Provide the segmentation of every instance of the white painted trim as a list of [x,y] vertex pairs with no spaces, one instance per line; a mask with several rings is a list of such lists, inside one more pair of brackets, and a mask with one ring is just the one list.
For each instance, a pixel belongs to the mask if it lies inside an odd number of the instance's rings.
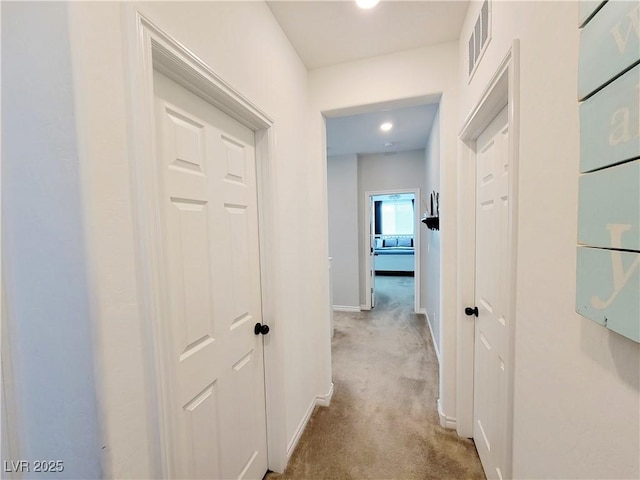
[[287,449],[287,463],[295,449],[306,427],[317,404],[317,399],[314,398],[311,402],[305,414],[298,425],[294,434],[291,440],[288,444]]
[[449,417],[444,414],[442,410],[441,400],[439,398],[437,401],[437,409],[440,421],[440,425],[444,428],[449,429],[456,429],[457,422],[455,417]]
[[435,339],[434,333],[431,326],[429,319],[429,316],[425,309],[421,309],[420,313],[424,314],[426,318],[427,325],[431,336],[432,342],[436,355],[439,365],[441,362],[441,358],[439,349]]
[[511,322],[507,337],[507,358],[510,364],[510,368],[507,372],[507,419],[506,424],[505,455],[506,469],[504,473],[504,478],[513,478],[513,439],[514,417],[514,391],[515,377],[516,339],[515,334],[517,326],[517,313],[518,233],[519,190],[520,115],[520,47],[519,40],[515,39],[512,45],[512,59],[509,71],[509,112],[510,140],[509,149],[511,176],[509,184],[509,236],[508,243],[510,247],[508,273],[508,291],[509,297],[508,312]]
[[287,447],[287,462],[294,452],[305,429],[309,422],[314,411],[317,406],[328,407],[330,404],[334,390],[334,385],[332,382],[330,389],[327,394],[315,397],[310,404],[305,414],[299,424],[292,438]]
[[366,311],[371,310],[371,306],[367,307],[367,305],[360,305],[360,310],[362,311]]
[[361,308],[357,306],[351,306],[333,305],[333,309],[334,311],[347,312],[361,312]]
[[324,407],[329,407],[334,393],[334,384],[332,381],[330,388],[329,392],[328,392],[324,395],[323,395],[316,397],[316,405]]
[[334,317],[334,313],[336,306],[332,304],[334,299],[333,288],[333,279],[332,262],[333,258],[329,257],[328,261],[329,283],[329,295],[330,299],[329,303],[332,307],[330,314],[330,337],[331,339],[335,336]]
[[512,49],[510,49],[491,79],[488,85],[484,89],[479,101],[473,108],[467,116],[463,125],[459,133],[460,138],[466,145],[475,147],[475,142],[478,137],[495,116],[508,104],[508,96],[509,78],[508,71],[512,61]]
[[421,235],[421,217],[419,205],[421,197],[419,188],[414,189],[400,189],[377,191],[369,191],[365,192],[364,200],[365,212],[364,219],[362,244],[366,253],[365,258],[365,298],[366,302],[362,310],[371,310],[371,278],[369,274],[371,267],[371,256],[369,253],[370,243],[370,238],[368,234],[371,221],[370,197],[378,195],[388,195],[396,193],[413,193],[415,202],[414,215],[414,312],[418,313],[420,309],[421,260],[421,245],[420,241]]
[[[130,109],[129,127],[131,142],[133,205],[137,242],[138,281],[143,300],[141,310],[147,336],[146,364],[149,380],[149,407],[148,421],[152,428],[149,434],[153,449],[151,463],[156,466],[152,476],[163,479],[174,475],[173,461],[168,446],[172,437],[171,427],[163,415],[167,401],[167,387],[162,380],[162,361],[165,342],[160,327],[166,307],[159,275],[162,258],[158,250],[158,214],[155,202],[157,187],[153,170],[155,124],[153,104],[153,70],[156,69],[249,128],[255,131],[263,318],[276,333],[277,313],[276,296],[279,284],[274,237],[277,228],[274,207],[276,203],[274,144],[275,136],[272,119],[223,80],[205,63],[184,46],[172,38],[137,10],[136,5],[126,4],[122,7],[126,36],[127,73],[129,88],[128,105]],[[268,468],[277,472],[283,472],[287,461],[284,389],[284,348],[282,336],[273,334],[264,338],[265,387],[268,455]]]
[[520,92],[519,40],[515,38],[511,48],[483,92],[481,97],[468,116],[460,132],[461,163],[459,171],[459,212],[458,217],[459,239],[457,247],[458,253],[458,289],[457,293],[458,315],[456,404],[457,428],[459,436],[472,437],[473,433],[474,329],[473,321],[463,313],[464,307],[475,303],[475,242],[467,239],[475,239],[475,157],[476,139],[491,121],[504,107],[508,105],[509,123],[509,151],[510,159],[508,229],[508,255],[509,263],[507,280],[509,300],[507,307],[507,354],[506,358],[507,382],[505,478],[511,478],[513,463],[512,439],[513,435],[513,399],[516,315],[517,247],[517,217],[518,213]]

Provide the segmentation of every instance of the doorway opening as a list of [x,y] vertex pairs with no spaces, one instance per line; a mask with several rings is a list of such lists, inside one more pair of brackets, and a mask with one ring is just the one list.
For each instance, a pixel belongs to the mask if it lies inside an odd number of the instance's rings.
[[[371,219],[375,217],[370,195],[413,194],[413,231],[400,241],[409,242],[407,249],[413,249],[413,255],[405,255],[401,262],[413,263],[413,267],[383,267],[382,271],[414,272],[413,313],[438,312],[440,285],[439,268],[428,269],[425,262],[429,236],[419,220],[427,213],[427,191],[439,191],[439,97],[426,97],[351,108],[334,112],[324,112],[326,120],[328,220],[329,224],[329,247],[331,260],[333,304],[334,310],[354,312],[375,308],[375,281],[371,273],[374,268],[375,239],[371,229]],[[426,273],[430,273],[430,295],[423,281]],[[385,235],[396,235],[378,233],[377,241],[383,241]],[[430,259],[432,265],[439,264],[439,257]],[[387,257],[379,261],[383,263],[390,261]],[[387,243],[394,242],[389,237]]]
[[409,301],[414,306],[414,312],[419,312],[420,282],[420,230],[419,209],[416,205],[416,199],[420,198],[419,191],[400,190],[385,192],[367,192],[365,201],[368,206],[367,218],[368,230],[367,247],[369,252],[366,270],[368,283],[366,289],[370,294],[366,305],[368,309],[375,308],[377,296],[393,297],[397,300]]

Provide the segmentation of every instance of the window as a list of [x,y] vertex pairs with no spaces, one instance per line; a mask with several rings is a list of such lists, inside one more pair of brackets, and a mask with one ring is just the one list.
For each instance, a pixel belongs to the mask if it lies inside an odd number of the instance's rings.
[[388,201],[382,201],[382,235],[413,235],[414,231],[414,215],[413,202],[410,200]]

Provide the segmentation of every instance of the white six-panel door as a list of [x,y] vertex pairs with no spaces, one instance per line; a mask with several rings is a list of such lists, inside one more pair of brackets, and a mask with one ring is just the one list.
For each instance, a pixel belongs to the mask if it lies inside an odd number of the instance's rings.
[[479,137],[476,146],[476,285],[475,298],[479,313],[475,321],[474,398],[474,423],[473,434],[477,449],[488,479],[501,478],[505,469],[506,407],[506,368],[508,287],[507,282],[508,262],[508,210],[509,146],[508,113],[505,107]]
[[162,377],[165,393],[166,447],[171,466],[170,475],[177,478],[237,478],[262,479],[267,467],[265,403],[262,335],[254,335],[254,325],[262,320],[254,136],[253,132],[163,75],[154,71],[156,126],[158,202],[161,221],[160,250],[164,260],[160,270],[165,285],[167,312],[161,329],[166,340],[162,361]]

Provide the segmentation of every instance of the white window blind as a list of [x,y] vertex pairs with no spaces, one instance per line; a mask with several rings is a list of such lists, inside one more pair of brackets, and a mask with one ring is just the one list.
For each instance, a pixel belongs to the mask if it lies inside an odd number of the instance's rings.
[[382,235],[412,235],[414,232],[414,215],[413,204],[411,200],[403,200],[393,202],[383,201],[382,206]]

